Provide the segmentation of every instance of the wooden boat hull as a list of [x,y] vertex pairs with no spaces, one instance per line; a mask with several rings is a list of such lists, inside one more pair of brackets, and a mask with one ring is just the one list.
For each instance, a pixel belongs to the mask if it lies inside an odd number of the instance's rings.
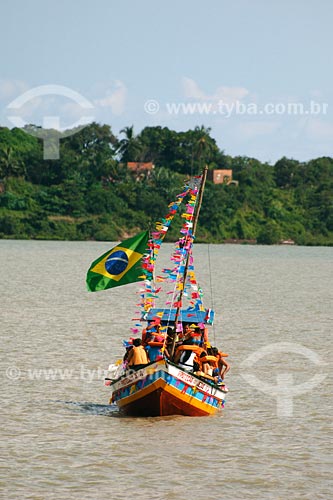
[[197,416],[206,416],[215,414],[223,408],[227,391],[225,387],[221,388],[207,383],[195,376],[164,360],[161,360],[135,372],[127,373],[111,384],[112,395],[109,403],[116,403],[124,414],[132,416],[165,416],[174,415]]

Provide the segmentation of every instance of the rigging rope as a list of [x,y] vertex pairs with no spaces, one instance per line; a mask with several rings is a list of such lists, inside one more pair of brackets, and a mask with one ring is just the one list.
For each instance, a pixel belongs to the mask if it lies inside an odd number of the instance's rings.
[[[208,266],[209,274],[210,288],[211,302],[211,306],[213,310],[215,310],[214,299],[212,282],[212,278],[211,261],[210,248],[210,244],[208,244]],[[214,345],[216,345],[216,338],[215,321],[213,324],[213,331]]]

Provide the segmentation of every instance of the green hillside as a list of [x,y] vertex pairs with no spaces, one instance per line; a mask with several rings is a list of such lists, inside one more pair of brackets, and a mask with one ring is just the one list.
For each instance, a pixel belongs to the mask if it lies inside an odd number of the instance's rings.
[[[235,182],[230,185],[207,182],[197,234],[200,242],[221,242],[233,240],[255,240],[259,243],[271,244],[290,239],[301,245],[333,245],[333,159],[328,157],[319,158],[304,162],[283,158],[271,165],[252,158],[227,156],[218,147],[209,130],[201,126],[183,133],[160,127],[147,127],[136,137],[132,127],[126,127],[117,138],[109,126],[93,123],[73,135],[60,140],[60,159],[44,160],[42,141],[20,129],[0,128],[0,238],[88,240],[117,240],[146,228],[167,213],[167,204],[175,199],[186,177],[198,174],[204,164],[208,164],[209,169],[232,169]],[[153,162],[155,168],[149,173],[133,173],[126,167],[129,161]]]

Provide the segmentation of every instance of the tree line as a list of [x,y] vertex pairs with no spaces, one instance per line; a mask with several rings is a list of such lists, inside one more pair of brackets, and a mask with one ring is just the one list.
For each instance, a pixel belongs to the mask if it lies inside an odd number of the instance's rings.
[[[0,127],[0,238],[36,239],[103,240],[117,241],[151,225],[166,213],[168,204],[178,193],[186,177],[198,174],[206,163],[210,169],[232,169],[235,184],[215,184],[211,181],[207,182],[197,233],[197,240],[202,242],[253,241],[264,244],[274,244],[287,239],[301,245],[333,245],[333,158],[323,157],[304,162],[283,157],[273,165],[245,156],[230,157],[220,150],[209,128],[199,127],[183,132],[177,132],[165,127],[146,127],[136,136],[133,127],[125,127],[117,138],[110,126],[93,123],[60,140],[59,159],[43,159],[43,141],[36,137],[36,126],[30,125],[25,129]],[[150,172],[134,173],[126,167],[129,161],[152,162],[156,167]],[[178,224],[170,233],[170,239],[175,238]]]

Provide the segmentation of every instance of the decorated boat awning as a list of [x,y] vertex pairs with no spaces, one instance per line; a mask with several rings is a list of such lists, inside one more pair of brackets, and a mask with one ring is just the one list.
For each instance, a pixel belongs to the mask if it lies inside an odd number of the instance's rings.
[[[201,323],[206,324],[213,324],[214,316],[214,311],[211,309],[201,310],[193,308],[188,309],[180,311],[179,322],[184,323],[193,323],[197,324]],[[163,309],[153,308],[141,319],[148,321],[152,321],[156,319],[160,317],[161,323],[171,323],[175,321],[176,309]]]

